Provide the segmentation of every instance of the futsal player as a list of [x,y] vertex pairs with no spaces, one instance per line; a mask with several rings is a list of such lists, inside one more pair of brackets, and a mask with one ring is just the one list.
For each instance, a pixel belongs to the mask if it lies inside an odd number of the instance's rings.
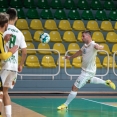
[[[7,51],[9,52],[5,52],[4,48],[4,44],[3,35],[4,31],[6,30],[8,25],[9,15],[8,15],[4,13],[0,13],[0,59],[2,60],[6,60],[10,57],[17,51],[18,47],[17,45],[12,48]],[[0,117],[1,117],[2,103],[3,95],[3,91],[2,80],[0,76]],[[6,39],[9,40],[10,39],[10,35],[6,35]]]
[[103,46],[102,46],[98,44],[93,41],[92,42],[91,33],[90,31],[83,31],[82,34],[82,39],[85,44],[84,44],[82,48],[73,55],[71,56],[65,56],[65,59],[71,59],[82,55],[82,70],[80,75],[77,79],[72,87],[72,89],[65,103],[57,107],[57,109],[67,109],[68,107],[68,106],[72,100],[76,97],[77,93],[77,91],[81,88],[88,82],[96,84],[102,84],[110,87],[115,90],[116,88],[115,84],[110,80],[106,80],[106,81],[99,78],[95,77],[96,71],[96,65],[95,61],[96,61],[97,50],[103,50]]
[[4,61],[2,61],[2,65],[3,65],[1,72],[1,76],[3,84],[3,100],[5,111],[6,117],[11,117],[12,115],[11,101],[10,97],[8,93],[9,88],[13,88],[14,85],[16,81],[17,77],[17,72],[21,72],[22,71],[24,62],[26,58],[27,53],[26,50],[26,46],[27,48],[26,43],[24,37],[21,31],[14,26],[14,25],[17,20],[17,13],[16,9],[12,8],[9,8],[6,13],[9,15],[9,22],[8,26],[7,31],[4,32],[3,37],[5,38],[7,34],[10,34],[11,32],[11,38],[5,45],[5,51],[8,51],[8,48],[10,48],[14,46],[14,45],[18,45],[18,48],[21,48],[22,54],[21,61],[18,67],[18,50],[8,59]]

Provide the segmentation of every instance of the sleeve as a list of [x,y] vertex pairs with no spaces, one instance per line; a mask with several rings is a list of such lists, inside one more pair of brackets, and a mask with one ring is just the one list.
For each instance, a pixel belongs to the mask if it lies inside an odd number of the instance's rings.
[[98,51],[99,50],[95,49],[95,45],[98,44],[94,42],[93,44],[92,42],[92,46],[94,50],[94,51]]
[[19,47],[22,49],[22,48],[26,48],[27,47],[24,36],[22,35],[24,34],[21,34],[21,38],[20,41],[21,39]]
[[5,60],[6,60],[13,55],[12,54],[11,52],[5,52],[4,49],[4,43],[2,39],[2,37],[0,37],[0,59]]
[[97,43],[93,42],[92,44],[93,48]]
[[0,55],[0,59],[2,60],[6,60],[12,56],[12,53],[10,52],[5,53],[7,52],[2,53]]

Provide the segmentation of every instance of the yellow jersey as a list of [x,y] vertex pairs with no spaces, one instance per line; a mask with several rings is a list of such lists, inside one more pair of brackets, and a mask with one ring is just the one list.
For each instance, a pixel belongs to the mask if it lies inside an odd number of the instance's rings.
[[12,54],[11,52],[5,52],[4,47],[4,45],[3,34],[4,33],[0,32],[0,59],[5,60],[6,60],[13,55]]

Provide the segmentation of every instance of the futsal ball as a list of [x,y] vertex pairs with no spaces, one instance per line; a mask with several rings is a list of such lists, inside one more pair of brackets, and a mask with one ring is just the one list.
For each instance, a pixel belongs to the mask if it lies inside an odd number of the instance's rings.
[[48,33],[42,33],[40,36],[40,41],[43,43],[48,43],[50,41],[50,37]]

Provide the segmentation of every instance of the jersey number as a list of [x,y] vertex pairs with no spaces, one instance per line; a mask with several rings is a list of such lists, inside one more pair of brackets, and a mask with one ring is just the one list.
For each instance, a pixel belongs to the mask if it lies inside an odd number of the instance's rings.
[[15,44],[16,40],[16,36],[14,35],[13,34],[10,40],[9,47],[10,48],[12,48]]

